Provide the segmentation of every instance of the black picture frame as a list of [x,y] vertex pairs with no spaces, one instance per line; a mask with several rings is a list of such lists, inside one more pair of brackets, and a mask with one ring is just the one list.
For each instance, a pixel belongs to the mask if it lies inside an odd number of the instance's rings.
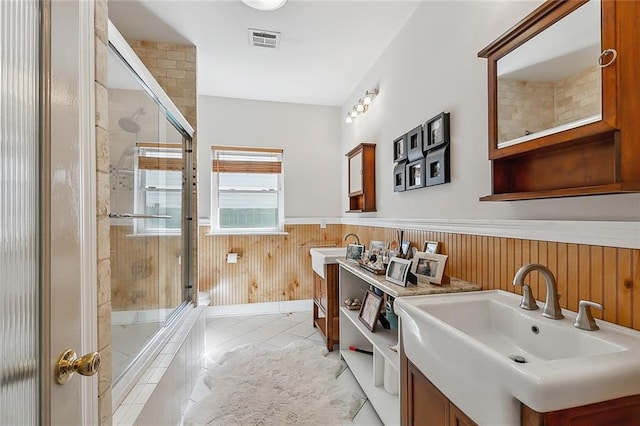
[[393,162],[399,162],[407,160],[407,133],[398,138],[393,141]]
[[400,253],[404,256],[408,258],[409,256],[409,252],[411,248],[411,242],[407,240],[403,240],[400,246]]
[[425,186],[425,159],[424,158],[408,163],[405,168],[405,190],[410,190],[420,188]]
[[374,332],[378,321],[381,306],[383,301],[382,297],[377,295],[373,292],[369,290],[365,295],[362,304],[358,317],[361,322],[372,332]]
[[450,114],[443,112],[428,120],[424,125],[425,140],[424,147],[424,152],[430,151],[439,147],[442,145],[449,143],[450,135]]
[[423,129],[422,125],[420,125],[409,131],[406,135],[406,139],[407,157],[408,161],[414,161],[419,159],[424,158],[423,147]]
[[394,168],[393,178],[394,180],[394,192],[401,192],[405,191],[406,187],[405,177],[406,161],[402,161],[397,164]]
[[449,145],[447,144],[439,149],[428,152],[425,162],[426,186],[433,186],[450,182],[450,162]]

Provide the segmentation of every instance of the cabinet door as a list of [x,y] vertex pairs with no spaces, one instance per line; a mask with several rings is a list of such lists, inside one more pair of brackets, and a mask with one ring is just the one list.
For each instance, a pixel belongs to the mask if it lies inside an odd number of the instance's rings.
[[413,426],[423,425],[436,426],[446,426],[450,424],[450,415],[449,400],[410,362],[408,362],[408,425]]
[[474,422],[460,410],[452,403],[450,403],[450,426],[476,426],[476,423]]

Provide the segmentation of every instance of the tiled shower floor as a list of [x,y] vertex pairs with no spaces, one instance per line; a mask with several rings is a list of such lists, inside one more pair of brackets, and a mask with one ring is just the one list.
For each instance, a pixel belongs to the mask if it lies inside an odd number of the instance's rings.
[[[311,311],[285,314],[276,314],[245,316],[231,316],[208,319],[206,325],[206,354],[210,357],[229,350],[237,346],[249,343],[254,343],[273,348],[282,348],[296,340],[310,340],[316,344],[324,346],[323,338],[317,330],[312,327],[312,313]],[[366,402],[352,421],[344,424],[351,424],[373,426],[382,424],[368,400]],[[209,393],[209,389],[204,383],[203,378],[207,371],[204,367],[199,376],[191,396],[187,409]],[[339,376],[337,380],[352,388],[365,399],[366,397],[348,368],[347,368]],[[326,356],[339,358],[339,351],[335,349]]]

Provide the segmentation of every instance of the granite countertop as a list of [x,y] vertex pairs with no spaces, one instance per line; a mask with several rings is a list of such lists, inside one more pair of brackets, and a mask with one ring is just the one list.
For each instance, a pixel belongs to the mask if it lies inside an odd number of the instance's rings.
[[367,271],[359,266],[356,261],[337,259],[339,265],[346,270],[393,297],[413,296],[420,295],[437,294],[476,291],[482,290],[481,285],[458,279],[454,277],[450,277],[450,284],[436,285],[427,283],[409,284],[405,287],[386,281],[384,275],[377,275]]

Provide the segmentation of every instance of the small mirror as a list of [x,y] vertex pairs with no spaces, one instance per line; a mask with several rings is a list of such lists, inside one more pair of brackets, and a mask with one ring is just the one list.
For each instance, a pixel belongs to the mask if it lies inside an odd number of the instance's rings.
[[350,173],[349,178],[349,194],[357,193],[362,191],[362,153],[360,152],[349,159],[349,169]]
[[597,65],[601,50],[601,9],[599,0],[590,0],[497,61],[497,149],[502,148],[602,120],[601,68]]

